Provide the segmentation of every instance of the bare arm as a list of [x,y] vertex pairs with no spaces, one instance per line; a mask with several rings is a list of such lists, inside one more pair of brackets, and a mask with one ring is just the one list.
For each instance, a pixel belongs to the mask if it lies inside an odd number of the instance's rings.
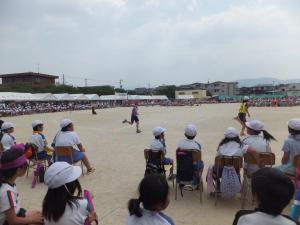
[[81,143],[77,145],[77,146],[81,152],[85,152],[85,149]]
[[11,208],[5,212],[6,216],[6,221],[7,219],[8,224],[18,225],[33,224],[43,224],[43,218],[41,212],[36,211],[31,213],[31,214],[25,217],[17,217],[15,213],[14,208]]

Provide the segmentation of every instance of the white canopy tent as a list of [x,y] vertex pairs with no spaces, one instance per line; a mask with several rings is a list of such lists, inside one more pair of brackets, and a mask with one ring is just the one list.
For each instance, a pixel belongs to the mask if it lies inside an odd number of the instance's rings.
[[179,96],[175,99],[180,100],[187,100],[194,99],[194,96],[192,95],[177,95]]
[[8,92],[0,92],[0,101],[29,101],[34,100],[34,98],[32,94],[30,93],[24,93]]
[[70,95],[74,100],[83,101],[89,100],[89,98],[83,94],[72,94]]
[[85,96],[90,100],[96,100],[94,101],[100,100],[100,99],[99,95],[95,94],[86,94]]
[[71,101],[75,99],[70,95],[67,93],[63,93],[61,94],[54,94],[55,97],[60,101]]
[[53,94],[49,93],[35,93],[37,94],[32,94],[35,100],[40,101],[56,101],[58,100]]

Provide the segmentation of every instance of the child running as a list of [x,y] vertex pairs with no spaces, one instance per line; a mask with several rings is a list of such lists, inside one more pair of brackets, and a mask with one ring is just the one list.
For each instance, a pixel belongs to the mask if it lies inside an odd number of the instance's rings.
[[17,178],[24,176],[26,172],[27,168],[27,159],[23,154],[23,150],[8,150],[3,153],[1,158],[0,179],[0,224],[6,225],[11,224],[17,225],[26,224],[43,224],[43,218],[41,213],[37,211],[27,213],[25,209],[21,208],[20,203],[20,197],[15,184]]
[[246,117],[246,113],[250,118],[250,114],[248,110],[249,106],[248,103],[250,99],[248,96],[244,96],[241,106],[240,105],[238,116],[233,119],[237,120],[242,126],[242,128],[240,134],[241,136],[245,136],[246,135],[245,132],[246,126],[245,124],[247,120]]
[[56,162],[49,167],[45,174],[45,183],[48,187],[48,190],[43,202],[43,215],[45,219],[45,225],[65,225],[69,224],[76,225],[81,225],[85,224],[86,219],[88,218],[92,225],[98,224],[96,212],[90,212],[89,208],[88,201],[82,197],[82,189],[78,179],[81,176],[82,172],[80,167],[71,165],[66,162]]
[[253,174],[251,181],[252,192],[253,196],[256,200],[257,204],[257,208],[254,210],[242,210],[238,211],[236,215],[234,220],[233,225],[297,225],[297,223],[287,216],[281,214],[285,207],[287,207],[293,197],[294,193],[294,186],[292,182],[285,174],[278,170],[273,168],[262,168]]
[[131,125],[133,125],[133,123],[136,123],[136,133],[141,133],[141,130],[139,128],[139,121],[138,114],[139,116],[138,109],[138,103],[136,102],[132,109],[131,117],[131,121],[129,121],[126,119],[124,119],[122,123],[127,123]]
[[[169,187],[165,176],[155,174],[144,177],[139,186],[139,198],[129,200],[128,207],[129,212],[130,216],[129,216],[127,221],[127,225],[175,225],[172,219],[163,213],[161,212],[167,208],[169,204]],[[139,207],[142,202],[143,208]]]

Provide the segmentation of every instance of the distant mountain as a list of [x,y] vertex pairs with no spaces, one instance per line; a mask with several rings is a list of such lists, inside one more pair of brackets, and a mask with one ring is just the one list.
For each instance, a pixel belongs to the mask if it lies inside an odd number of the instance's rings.
[[249,87],[259,85],[274,85],[292,83],[300,83],[300,79],[296,79],[282,80],[274,78],[268,77],[261,77],[263,78],[245,79],[237,80],[235,81],[239,83],[238,86],[241,87]]

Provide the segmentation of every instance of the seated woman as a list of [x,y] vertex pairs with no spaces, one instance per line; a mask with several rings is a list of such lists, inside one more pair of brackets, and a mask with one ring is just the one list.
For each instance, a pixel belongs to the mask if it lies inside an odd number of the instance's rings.
[[61,130],[62,131],[59,131],[54,139],[54,143],[55,147],[64,147],[69,146],[74,148],[73,158],[75,162],[82,160],[83,164],[86,166],[88,174],[92,173],[96,170],[91,165],[85,153],[85,150],[81,143],[81,142],[77,134],[74,130],[74,126],[72,121],[69,119],[63,119],[60,124]]
[[288,137],[284,142],[282,149],[284,153],[282,159],[282,165],[278,167],[278,169],[287,174],[291,175],[295,175],[295,169],[293,166],[293,160],[295,156],[300,154],[300,118],[295,118],[297,119],[292,119],[288,121],[288,130],[290,135]]
[[[130,215],[127,220],[127,225],[174,225],[173,219],[161,212],[168,207],[169,203],[169,187],[165,177],[164,176],[155,174],[144,177],[139,186],[139,196],[137,199],[133,199],[129,200],[128,206],[128,210]],[[143,208],[139,207],[142,203]]]

